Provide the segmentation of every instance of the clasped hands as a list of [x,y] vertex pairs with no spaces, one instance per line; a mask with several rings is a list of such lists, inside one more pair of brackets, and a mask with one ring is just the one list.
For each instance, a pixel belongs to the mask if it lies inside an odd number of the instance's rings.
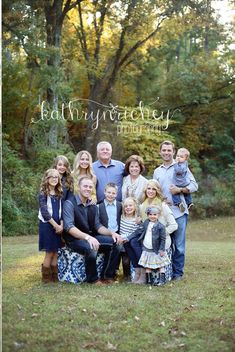
[[[97,251],[98,251],[100,244],[99,242],[95,237],[89,236],[87,240],[91,248]],[[114,232],[112,232],[111,235],[113,239],[114,242],[118,244],[124,243],[123,242],[123,241],[122,237],[118,234]]]
[[172,184],[169,189],[171,193],[171,194],[175,195],[176,194],[181,193],[181,188],[178,187]]
[[115,243],[120,244],[124,243],[123,242],[123,240],[121,236],[121,235],[118,234],[114,232],[112,232],[112,237]]

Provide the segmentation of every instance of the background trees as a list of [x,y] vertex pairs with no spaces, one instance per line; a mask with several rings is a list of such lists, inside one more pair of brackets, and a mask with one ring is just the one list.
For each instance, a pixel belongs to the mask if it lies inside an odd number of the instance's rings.
[[[218,21],[210,0],[192,1],[110,0],[78,1],[45,0],[38,1],[23,0],[19,1],[3,1],[3,119],[4,147],[7,171],[4,175],[11,185],[11,197],[4,193],[7,214],[11,207],[17,208],[22,220],[29,206],[37,208],[35,195],[42,172],[51,165],[53,157],[61,152],[68,155],[72,163],[74,153],[85,147],[95,156],[95,145],[101,138],[110,140],[114,147],[114,156],[124,161],[132,153],[141,154],[146,161],[148,175],[152,177],[152,170],[158,163],[158,143],[165,138],[172,138],[178,146],[185,146],[191,150],[191,166],[201,182],[195,214],[199,216],[234,212],[234,166],[235,162],[234,147],[234,49],[232,43],[233,24],[226,28]],[[101,115],[105,106],[130,113],[137,109],[141,100],[145,108],[145,117],[134,122],[129,119],[114,122],[107,118],[96,131],[91,128],[98,110]],[[166,117],[167,112],[173,117],[168,128],[160,132],[149,128],[161,124],[152,117],[147,118],[147,108],[151,117],[153,109]],[[24,206],[15,192],[17,184],[22,184],[23,194],[30,188],[29,197],[22,197]],[[53,118],[36,123],[41,117],[41,104],[44,100],[48,118],[53,110]],[[72,110],[80,117],[71,121],[68,105],[72,101]],[[62,115],[61,106],[65,103],[64,118],[57,119]],[[22,172],[15,173],[14,162]],[[37,216],[32,213],[31,224]],[[132,132],[128,132],[127,126],[132,127]],[[25,173],[31,176],[24,180]],[[117,131],[121,131],[116,139]]]

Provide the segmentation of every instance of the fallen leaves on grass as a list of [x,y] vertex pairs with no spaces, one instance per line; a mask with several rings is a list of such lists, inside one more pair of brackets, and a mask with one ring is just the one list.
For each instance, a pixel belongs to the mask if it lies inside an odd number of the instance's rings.
[[108,341],[107,348],[107,349],[113,351],[117,350],[117,346],[114,345],[109,342]]
[[39,315],[36,313],[34,313],[30,316],[33,318],[37,317]]
[[165,327],[165,322],[163,321],[159,323],[159,326]]
[[177,318],[170,318],[168,319],[174,322],[176,322],[180,320],[180,317],[175,317]]
[[193,309],[197,307],[197,305],[192,304],[189,306],[184,308],[184,310],[188,311],[188,312],[193,310]]
[[173,327],[169,330],[169,334],[174,336],[178,335],[176,336],[186,337],[187,335],[185,331],[179,331],[178,327]]
[[14,344],[14,348],[17,350],[22,348],[26,345],[25,344],[24,342],[19,342],[15,341]]
[[178,328],[177,327],[173,327],[169,330],[169,334],[174,335],[178,334]]
[[96,347],[95,343],[90,342],[90,343],[83,344],[82,347],[82,348],[86,349],[95,348]]
[[185,347],[185,344],[183,343],[178,343],[178,339],[174,339],[174,341],[170,343],[164,342],[162,343],[162,347],[163,345],[165,349],[170,349],[168,350],[175,349],[175,347],[179,347],[180,348]]
[[141,319],[137,316],[136,316],[133,318],[137,321],[139,321]]

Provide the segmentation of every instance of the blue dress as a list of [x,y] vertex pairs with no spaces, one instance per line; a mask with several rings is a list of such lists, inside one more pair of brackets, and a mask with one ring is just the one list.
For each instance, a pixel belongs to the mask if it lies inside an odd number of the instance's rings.
[[[56,233],[52,225],[48,222],[42,222],[40,219],[39,228],[39,250],[41,251],[52,252],[57,252],[59,248],[61,248],[62,245],[61,234],[56,234]],[[61,199],[54,196],[50,196],[52,205],[52,218],[59,224],[60,224],[59,211]],[[47,198],[44,194],[40,194],[39,197],[40,210],[43,217],[45,221],[48,221],[51,217],[47,209]]]

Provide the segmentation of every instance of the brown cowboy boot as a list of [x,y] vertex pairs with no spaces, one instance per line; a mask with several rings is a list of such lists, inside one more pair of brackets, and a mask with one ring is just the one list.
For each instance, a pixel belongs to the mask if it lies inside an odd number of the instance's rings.
[[60,281],[58,279],[58,268],[57,264],[56,266],[51,265],[52,280],[52,282],[56,282]]
[[138,267],[136,268],[135,269],[135,275],[133,280],[132,283],[137,283],[138,279],[139,280],[141,273],[141,269],[142,268]]
[[52,278],[51,269],[52,268],[43,266],[43,263],[41,268],[42,276],[42,282],[44,283],[48,283],[52,281]]
[[146,275],[145,268],[141,268],[141,273],[139,278],[137,282],[135,283],[138,284],[146,284]]

